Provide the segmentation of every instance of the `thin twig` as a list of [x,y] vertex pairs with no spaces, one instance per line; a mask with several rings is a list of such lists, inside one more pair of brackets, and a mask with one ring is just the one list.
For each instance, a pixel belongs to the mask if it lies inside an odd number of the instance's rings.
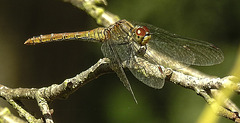
[[25,123],[27,122],[17,117],[12,114],[11,113],[9,109],[8,108],[4,108],[0,107],[0,118],[2,123]]
[[9,103],[10,104],[14,107],[12,108],[15,108],[18,112],[20,116],[24,116],[27,121],[31,123],[40,123],[44,122],[40,119],[37,119],[32,115],[29,113],[18,104],[12,99],[10,99],[6,98],[6,99]]
[[110,25],[115,23],[116,21],[120,20],[118,16],[111,13],[107,11],[103,8],[95,5],[98,4],[102,4],[107,5],[107,4],[106,0],[62,0],[65,2],[69,2],[74,6],[75,6],[84,11],[94,18],[99,25],[102,25],[106,27],[110,26]]

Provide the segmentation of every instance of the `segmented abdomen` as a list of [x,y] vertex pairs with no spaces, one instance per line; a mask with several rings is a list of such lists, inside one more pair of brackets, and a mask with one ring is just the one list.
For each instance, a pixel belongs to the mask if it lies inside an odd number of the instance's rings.
[[26,41],[25,42],[24,44],[33,45],[39,43],[43,43],[56,41],[71,40],[83,39],[88,40],[94,40],[101,41],[101,42],[105,40],[109,37],[109,35],[108,31],[105,31],[105,28],[101,27],[88,31],[77,32],[63,33],[54,33],[45,35],[41,35],[36,37],[30,38]]

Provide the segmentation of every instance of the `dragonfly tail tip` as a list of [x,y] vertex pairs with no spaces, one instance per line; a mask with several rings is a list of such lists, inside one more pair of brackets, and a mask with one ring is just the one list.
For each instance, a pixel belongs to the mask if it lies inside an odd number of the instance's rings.
[[30,39],[29,39],[23,43],[26,45],[31,45],[35,43]]

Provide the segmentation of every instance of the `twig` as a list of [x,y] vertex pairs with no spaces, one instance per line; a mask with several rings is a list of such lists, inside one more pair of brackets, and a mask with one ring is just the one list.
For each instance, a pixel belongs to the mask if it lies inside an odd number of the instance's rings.
[[9,103],[10,104],[14,107],[12,108],[15,108],[18,112],[20,116],[24,116],[28,122],[33,123],[40,123],[44,122],[40,119],[37,119],[29,113],[19,105],[16,103],[17,102],[12,99],[10,99],[6,98],[6,99]]
[[4,108],[0,107],[0,118],[2,123],[26,123],[26,121],[24,121],[21,119],[17,117],[12,114],[11,113],[9,109],[8,108]]
[[17,104],[14,100],[27,99],[36,99],[39,107],[40,107],[43,117],[44,115],[44,119],[47,123],[51,123],[53,122],[51,114],[52,114],[48,106],[47,102],[52,101],[57,98],[60,99],[65,99],[71,94],[77,90],[80,87],[101,75],[108,73],[112,71],[109,66],[109,59],[105,58],[101,59],[94,65],[87,70],[82,72],[74,77],[69,79],[66,79],[63,83],[58,85],[54,84],[48,87],[38,88],[40,89],[34,88],[29,89],[27,88],[22,88],[12,89],[7,87],[3,85],[0,85],[0,97],[2,97],[8,101],[19,113],[20,116],[24,116],[27,121],[30,122],[43,122],[42,120],[34,118],[34,116],[33,116],[25,110],[21,106]]
[[41,111],[46,123],[53,123],[53,121],[49,107],[46,99],[42,97],[44,97],[43,95],[46,93],[40,93],[44,91],[40,91],[42,90],[45,90],[45,88],[42,88],[40,89],[35,93],[35,97],[37,101],[38,105],[39,106]]
[[110,26],[110,25],[115,23],[116,21],[120,20],[118,16],[111,13],[105,10],[104,9],[104,8],[97,6],[95,5],[98,4],[102,4],[107,5],[107,4],[106,0],[62,0],[65,2],[69,2],[74,6],[75,6],[84,11],[94,18],[99,25],[102,25],[106,27]]
[[[209,95],[213,95],[212,94],[216,96],[218,93],[218,97],[223,97],[221,96],[223,95],[219,96],[219,89],[222,88],[227,88],[231,87],[230,89],[232,90],[239,91],[237,87],[238,87],[240,82],[235,81],[239,79],[234,78],[236,77],[230,76],[222,78],[211,78],[205,77],[205,78],[188,75],[182,73],[171,69],[166,69],[162,66],[161,68],[166,76],[166,77],[169,81],[179,85],[186,88],[193,90],[199,95],[203,97],[206,101],[219,116],[222,116],[237,122],[240,120],[240,118],[238,114],[240,113],[238,108],[230,99],[226,98],[224,99],[227,100],[223,102],[224,106],[220,105],[215,99],[215,98]],[[149,67],[149,68],[153,68],[149,71],[146,71],[146,73],[151,73],[151,71],[156,71],[158,70],[153,70],[154,68],[156,69],[159,67],[156,65],[154,65],[150,63],[147,63]],[[164,79],[159,76],[161,73],[159,70],[158,75],[156,72],[155,76],[160,79]],[[211,90],[214,90],[214,93],[211,92]],[[208,94],[207,91],[210,90]],[[145,69],[148,70],[150,69]]]

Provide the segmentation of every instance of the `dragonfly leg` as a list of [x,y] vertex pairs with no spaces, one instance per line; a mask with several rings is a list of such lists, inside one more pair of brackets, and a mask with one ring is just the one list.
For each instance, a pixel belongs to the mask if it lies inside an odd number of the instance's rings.
[[146,53],[147,47],[145,44],[144,46],[142,46],[138,49],[137,53],[140,55],[144,55]]

